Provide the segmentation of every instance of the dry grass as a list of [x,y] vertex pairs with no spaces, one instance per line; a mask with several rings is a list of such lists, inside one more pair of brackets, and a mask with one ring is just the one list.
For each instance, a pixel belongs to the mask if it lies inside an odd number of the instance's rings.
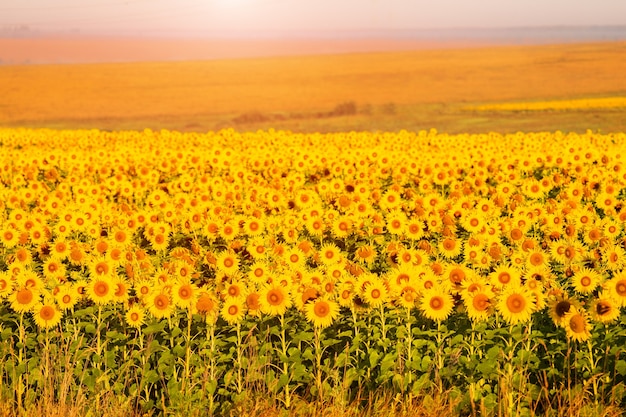
[[[469,131],[568,130],[577,131],[597,128],[605,131],[626,130],[623,111],[595,111],[558,114],[476,114],[462,110],[469,103],[626,95],[626,42],[613,43],[493,47],[400,52],[186,62],[19,66],[0,66],[0,125],[13,126],[121,129],[165,128],[179,130],[204,131],[230,127],[247,130],[270,127],[302,131],[427,129],[433,127],[446,132]],[[332,114],[337,106],[349,102],[356,103],[357,114]]]

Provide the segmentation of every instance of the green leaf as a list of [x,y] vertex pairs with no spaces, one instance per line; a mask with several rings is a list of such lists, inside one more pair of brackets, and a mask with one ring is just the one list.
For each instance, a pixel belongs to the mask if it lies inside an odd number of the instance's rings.
[[153,324],[146,326],[143,330],[144,335],[149,335],[163,332],[165,328],[167,323],[164,321],[160,321]]
[[616,362],[615,367],[616,372],[621,376],[626,376],[626,360],[621,359]]
[[395,367],[396,363],[396,359],[395,355],[391,353],[387,353],[383,359],[381,363],[381,374],[386,374],[390,370]]
[[380,354],[375,350],[371,350],[369,354],[369,360],[370,368],[375,368],[378,363],[380,358]]

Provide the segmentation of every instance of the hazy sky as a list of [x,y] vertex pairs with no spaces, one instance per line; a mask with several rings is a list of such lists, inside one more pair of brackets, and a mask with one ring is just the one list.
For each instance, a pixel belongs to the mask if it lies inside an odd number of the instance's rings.
[[38,29],[93,31],[156,32],[179,34],[198,32],[244,32],[284,30],[321,30],[414,29],[447,28],[573,25],[626,25],[626,0],[1,0],[0,5],[0,28],[15,25],[26,25]]

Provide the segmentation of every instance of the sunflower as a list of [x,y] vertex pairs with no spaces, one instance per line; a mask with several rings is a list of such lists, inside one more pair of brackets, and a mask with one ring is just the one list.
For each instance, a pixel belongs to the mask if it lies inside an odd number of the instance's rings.
[[26,286],[19,286],[12,291],[7,300],[11,303],[11,307],[15,312],[20,313],[31,311],[39,301],[40,296],[39,292],[32,289]]
[[416,307],[416,303],[419,298],[419,294],[416,289],[410,287],[406,287],[400,291],[400,293],[397,299],[397,304],[402,307],[407,309],[411,309]]
[[352,284],[346,283],[342,283],[336,286],[337,298],[338,303],[343,307],[351,307],[355,296],[354,287]]
[[322,236],[326,228],[326,225],[322,217],[310,217],[305,223],[305,227],[310,235],[318,237]]
[[269,265],[264,261],[255,261],[250,267],[250,269],[247,275],[248,280],[253,283],[259,285],[263,285],[267,283],[267,280],[270,275],[269,269]]
[[354,255],[356,261],[363,264],[371,265],[376,258],[377,254],[376,247],[372,245],[366,244],[362,244],[356,248]]
[[33,260],[31,251],[24,247],[20,247],[15,251],[14,256],[16,262],[23,266],[29,266],[32,261]]
[[257,317],[261,315],[260,307],[261,308],[259,301],[260,297],[260,293],[254,291],[247,294],[245,301],[248,315]]
[[319,254],[321,262],[325,265],[330,265],[340,263],[342,259],[341,252],[339,248],[335,245],[331,243],[327,243],[322,246]]
[[535,249],[530,251],[526,260],[526,266],[529,268],[539,268],[548,266],[549,259],[549,255],[543,251],[538,249]]
[[364,285],[360,294],[365,302],[367,302],[370,306],[374,308],[382,306],[386,302],[388,298],[388,290],[383,281],[372,274],[371,277],[372,279],[368,283]]
[[37,326],[42,329],[49,329],[56,326],[60,323],[63,313],[52,299],[46,299],[42,303],[38,303],[33,307],[32,311],[34,320]]
[[245,219],[243,227],[243,233],[247,235],[252,237],[261,235],[265,229],[265,222],[260,218],[252,217],[248,217],[250,218]]
[[141,280],[134,283],[133,287],[135,295],[141,300],[142,300],[152,293],[155,288],[154,282],[150,280]]
[[15,278],[15,282],[17,286],[24,286],[33,290],[33,291],[40,292],[44,291],[45,287],[44,281],[40,277],[37,272],[25,268],[18,273]]
[[471,233],[479,233],[483,230],[486,225],[486,220],[484,214],[477,210],[472,211],[467,213],[467,214],[462,220],[461,224],[464,229]]
[[598,322],[608,324],[616,321],[620,317],[620,313],[619,303],[614,300],[615,299],[603,291],[597,295],[597,297],[592,301],[589,309],[591,314],[592,319]]
[[59,292],[54,295],[57,303],[62,310],[68,310],[73,309],[76,304],[77,304],[81,297],[75,285],[66,285],[68,284],[62,286]]
[[424,234],[424,221],[415,217],[413,217],[407,220],[405,230],[405,234],[408,239],[414,240],[418,240],[422,238]]
[[61,261],[67,258],[69,254],[70,250],[70,246],[69,246],[68,242],[58,237],[55,241],[49,244],[50,256],[55,259]]
[[220,314],[223,319],[228,323],[232,325],[239,323],[242,321],[245,314],[245,299],[240,298],[236,299],[230,298],[225,301],[221,309]]
[[229,283],[225,283],[223,289],[221,293],[223,298],[245,298],[247,294],[247,289],[245,283],[238,280],[233,280]]
[[130,286],[128,281],[121,276],[113,277],[113,293],[115,302],[120,302],[124,303],[128,301],[130,297],[130,291],[129,293]]
[[452,295],[442,286],[435,286],[430,289],[423,292],[422,296],[419,302],[419,309],[426,318],[439,322],[445,320],[451,313],[454,307],[454,301]]
[[304,265],[306,261],[306,256],[298,247],[293,247],[286,251],[283,256],[288,266],[293,270],[297,270],[301,269]]
[[579,304],[577,300],[568,298],[570,297],[566,294],[558,295],[548,303],[549,309],[549,314],[556,326],[560,326],[562,323],[565,316],[573,306],[575,309]]
[[621,308],[626,306],[626,271],[622,271],[606,282],[604,286],[605,288],[618,304]]
[[602,249],[602,259],[605,267],[612,271],[617,271],[622,269],[626,261],[626,251],[617,245],[609,245]]
[[274,316],[277,315],[284,315],[286,311],[291,305],[291,300],[288,289],[278,284],[268,284],[260,292],[260,297],[259,302],[261,311],[265,314]]
[[463,245],[461,241],[458,240],[453,237],[444,237],[439,243],[438,247],[440,255],[445,258],[448,259],[456,258],[461,253]]
[[581,342],[588,340],[591,336],[591,327],[587,315],[583,310],[579,310],[575,307],[572,307],[565,315],[562,321],[562,325],[565,329],[568,338]]
[[527,322],[531,317],[532,312],[534,311],[536,306],[535,301],[535,297],[524,287],[516,285],[506,287],[499,297],[496,306],[497,310],[510,325]]
[[174,304],[179,307],[185,309],[190,309],[196,306],[198,295],[198,287],[190,281],[190,276],[185,278],[180,278],[176,281],[172,287],[172,296]]
[[13,290],[13,282],[11,278],[11,275],[9,271],[0,271],[0,300],[6,298]]
[[217,318],[219,310],[219,305],[218,301],[213,292],[203,288],[199,290],[199,294],[198,298],[196,302],[195,311],[206,318],[207,322],[212,322],[214,323]]
[[320,297],[304,305],[305,314],[308,321],[312,323],[315,327],[322,328],[328,327],[339,315],[339,305],[335,302],[325,297]]
[[138,305],[139,304],[135,304],[127,310],[124,316],[127,324],[132,327],[139,329],[145,323],[146,315],[145,309]]
[[86,288],[87,296],[95,303],[99,305],[104,305],[114,300],[115,294],[115,284],[113,278],[108,275],[103,275],[98,277],[97,277],[90,280]]
[[403,235],[407,224],[407,219],[403,212],[395,210],[387,214],[386,219],[386,226],[389,233],[393,235]]
[[473,292],[464,292],[462,298],[467,311],[467,315],[473,322],[477,322],[487,320],[490,316],[493,309],[491,300],[492,294],[490,291],[481,289]]
[[152,316],[158,319],[167,318],[173,314],[174,310],[174,305],[172,301],[172,297],[165,291],[156,291],[148,296],[146,299],[148,307],[148,309]]
[[6,227],[0,230],[0,243],[6,248],[13,248],[18,244],[19,240],[19,234],[16,230]]
[[62,277],[64,277],[66,273],[66,266],[58,259],[54,257],[49,257],[43,264],[43,271],[44,276],[48,279],[52,279]]
[[216,259],[216,263],[217,269],[221,271],[230,276],[239,270],[239,260],[237,256],[234,252],[230,251],[224,251],[217,255]]
[[501,265],[496,268],[496,270],[489,275],[490,283],[493,287],[498,288],[503,288],[510,285],[513,286],[517,286],[521,285],[521,271],[517,268],[510,265]]
[[585,294],[589,294],[593,292],[597,286],[601,284],[602,277],[599,273],[594,270],[584,267],[582,267],[570,278],[574,291],[578,293]]
[[351,217],[343,215],[344,216],[339,216],[333,221],[332,226],[332,235],[338,238],[343,239],[350,235],[353,229],[353,221]]

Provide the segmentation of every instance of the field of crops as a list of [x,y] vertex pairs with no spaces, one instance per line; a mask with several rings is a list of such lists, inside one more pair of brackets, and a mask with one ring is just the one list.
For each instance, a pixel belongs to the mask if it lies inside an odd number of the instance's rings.
[[626,400],[626,329],[623,324],[626,301],[626,207],[626,134],[562,133],[448,135],[435,132],[300,134],[281,131],[193,133],[166,131],[129,131],[0,129],[0,398],[0,413],[31,413],[45,404],[69,405],[97,416],[113,405],[125,413],[223,415],[240,412],[258,397],[283,410],[325,403],[337,416],[354,406],[364,413],[383,394],[389,406],[400,408],[414,403],[431,410],[445,398],[450,410],[461,415],[542,415],[560,412],[592,415],[623,406]]

